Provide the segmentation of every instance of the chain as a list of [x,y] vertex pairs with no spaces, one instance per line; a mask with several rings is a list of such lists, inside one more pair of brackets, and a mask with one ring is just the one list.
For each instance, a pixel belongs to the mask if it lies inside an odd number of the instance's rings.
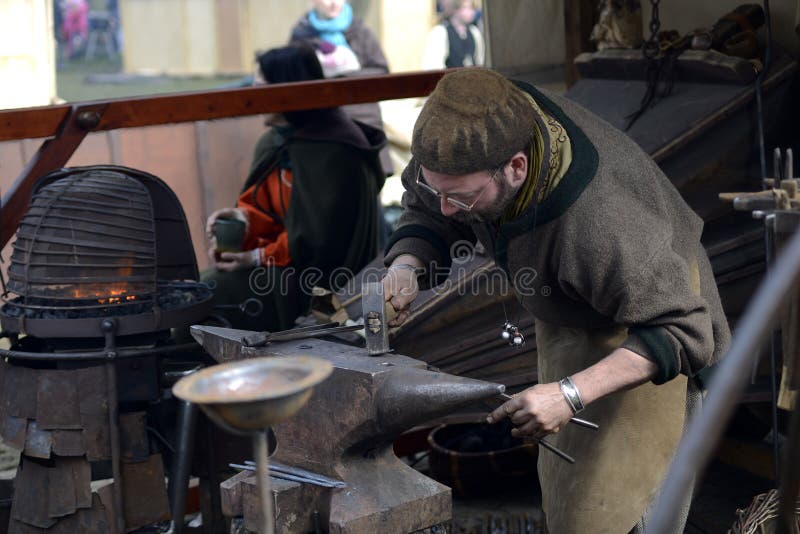
[[646,59],[651,59],[657,56],[660,52],[659,48],[658,35],[660,28],[660,23],[659,6],[660,0],[650,0],[652,8],[651,11],[651,18],[649,26],[650,28],[651,34],[649,38],[643,45],[643,53]]

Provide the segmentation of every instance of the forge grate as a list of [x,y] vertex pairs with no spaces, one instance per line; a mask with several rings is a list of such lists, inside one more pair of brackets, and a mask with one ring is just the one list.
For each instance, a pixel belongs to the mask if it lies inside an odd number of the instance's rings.
[[22,332],[39,337],[103,337],[97,318],[118,317],[118,336],[173,328],[200,320],[210,313],[213,292],[198,281],[197,266],[185,216],[176,196],[163,181],[148,173],[118,166],[104,165],[57,170],[42,178],[36,186],[28,209],[19,226],[13,246],[0,316],[3,329],[13,333]]
[[131,307],[141,310],[152,308],[158,293],[153,208],[149,193],[144,184],[120,172],[105,170],[101,172],[80,173],[54,181],[38,190],[32,197],[31,204],[18,229],[8,272],[7,291],[19,296],[12,301],[15,307],[35,309],[45,306],[50,309],[99,309]]

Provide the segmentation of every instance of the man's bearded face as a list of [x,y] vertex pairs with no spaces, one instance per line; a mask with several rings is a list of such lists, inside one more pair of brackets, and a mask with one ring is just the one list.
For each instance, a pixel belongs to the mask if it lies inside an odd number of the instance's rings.
[[449,217],[461,223],[469,225],[499,220],[503,214],[513,201],[517,193],[517,189],[508,183],[503,174],[500,174],[495,181],[496,193],[496,198],[485,206],[476,205],[470,212],[460,210]]

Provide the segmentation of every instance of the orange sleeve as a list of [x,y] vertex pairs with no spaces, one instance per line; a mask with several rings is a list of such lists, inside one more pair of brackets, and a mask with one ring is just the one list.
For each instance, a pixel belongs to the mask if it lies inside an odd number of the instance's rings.
[[[291,189],[282,185],[275,171],[261,185],[256,191],[256,199],[252,198],[255,186],[250,187],[241,194],[236,205],[247,212],[249,223],[249,228],[243,243],[243,250],[260,249],[260,257],[261,265],[273,265],[283,267],[288,266],[292,261],[289,251],[288,236],[284,225],[269,214],[264,212],[261,207],[268,209],[282,219],[286,215],[282,206],[288,206]],[[277,195],[283,195],[284,202],[273,202],[273,199],[281,198]]]

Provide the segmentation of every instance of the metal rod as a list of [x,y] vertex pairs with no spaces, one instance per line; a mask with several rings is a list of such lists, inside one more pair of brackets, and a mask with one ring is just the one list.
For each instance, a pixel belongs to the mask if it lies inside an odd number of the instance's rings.
[[758,349],[765,340],[779,314],[783,299],[800,279],[800,233],[795,233],[778,258],[771,274],[764,279],[737,326],[730,349],[721,361],[710,386],[702,411],[690,423],[686,434],[680,443],[664,484],[662,492],[653,509],[652,524],[654,534],[665,534],[674,530],[677,509],[692,481],[704,468],[730,418],[736,404],[734,400],[740,395],[746,384],[752,360],[758,356]]
[[[309,471],[300,468],[289,466],[272,461],[270,464],[270,472],[274,472],[287,474],[310,480],[319,482],[334,487],[343,487],[347,485],[344,482]],[[250,460],[246,460],[244,465],[254,466],[255,462]]]
[[198,411],[195,405],[187,401],[181,401],[179,406],[178,425],[178,441],[174,457],[174,463],[172,475],[169,482],[169,489],[172,519],[170,531],[174,534],[182,534],[184,527],[184,518],[186,511],[186,504],[190,474],[191,460],[193,455],[195,431]]
[[575,459],[569,455],[548,442],[545,441],[544,438],[538,438],[536,439],[539,444],[571,464],[575,464]]
[[599,425],[590,421],[581,418],[573,417],[569,421],[583,427],[595,430],[599,430]]
[[[780,486],[780,469],[781,461],[779,449],[778,428],[778,409],[777,404],[778,390],[776,378],[777,371],[776,358],[777,346],[781,341],[780,334],[774,326],[769,341],[769,367],[770,371],[771,415],[773,446],[773,475],[776,486]],[[768,214],[765,219],[766,276],[769,276],[777,252],[776,245],[776,235],[775,214]]]
[[[0,357],[14,358],[24,360],[40,360],[44,361],[53,360],[59,361],[76,360],[104,360],[108,359],[108,351],[78,352],[46,353],[38,353],[19,351],[4,349],[0,349]],[[194,342],[179,345],[141,349],[121,349],[115,352],[115,359],[135,357],[156,354],[164,354],[197,349],[199,344]]]
[[121,465],[121,453],[116,365],[114,358],[115,354],[115,339],[116,321],[109,319],[104,319],[101,324],[105,339],[105,349],[109,360],[105,363],[107,386],[107,394],[109,429],[112,470],[114,481],[112,488],[113,501],[116,512],[116,521],[112,527],[116,534],[126,534],[125,519],[125,512],[123,490],[123,481]]
[[[273,478],[292,481],[307,484],[330,488],[337,488],[344,487],[343,483],[334,484],[327,482],[302,476],[277,471],[276,472],[270,464],[269,471],[269,476]],[[238,464],[232,463],[228,465],[234,469],[256,471],[257,469],[257,465],[245,464]]]
[[269,475],[268,444],[266,430],[257,432],[253,436],[253,442],[254,454],[257,464],[257,476],[261,506],[261,523],[260,534],[274,534],[274,519],[272,498],[270,486]]

